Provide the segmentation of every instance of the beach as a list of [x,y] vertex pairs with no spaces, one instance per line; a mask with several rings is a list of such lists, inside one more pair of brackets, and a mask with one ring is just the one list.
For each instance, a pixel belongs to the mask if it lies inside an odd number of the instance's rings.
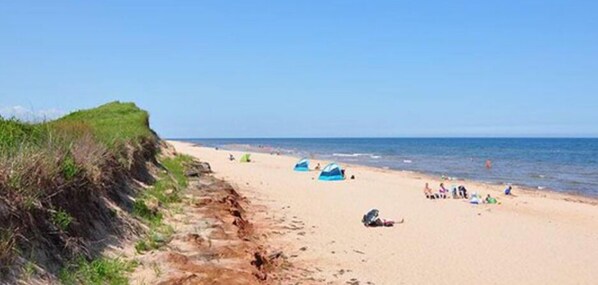
[[[597,200],[570,195],[514,188],[515,197],[502,196],[504,186],[485,184],[472,181],[447,181],[419,173],[344,164],[348,176],[355,175],[356,179],[337,182],[318,182],[318,172],[293,172],[297,157],[259,153],[252,153],[250,163],[239,163],[242,152],[219,150],[170,140],[177,151],[210,163],[217,177],[225,180],[252,203],[264,206],[269,217],[281,226],[271,229],[272,247],[278,247],[290,257],[293,263],[300,264],[310,271],[318,282],[338,284],[594,284],[598,278],[598,211]],[[463,199],[427,200],[421,191],[427,181],[434,190],[443,181],[447,186],[464,184],[469,191],[498,197],[499,205],[472,205]],[[405,219],[405,223],[386,228],[365,228],[360,219],[369,209],[377,208],[382,218],[398,220]],[[236,157],[238,161],[228,161],[229,152]],[[328,162],[313,160],[312,167],[319,162],[323,167]]]

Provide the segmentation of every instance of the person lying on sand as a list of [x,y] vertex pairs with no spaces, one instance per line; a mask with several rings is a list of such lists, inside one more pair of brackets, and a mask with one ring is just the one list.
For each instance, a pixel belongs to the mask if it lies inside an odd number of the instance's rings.
[[379,218],[379,211],[376,209],[372,209],[362,217],[362,223],[367,227],[391,227],[395,225],[396,223],[400,224],[404,222],[404,218],[400,221],[395,223],[394,221]]
[[497,202],[498,201],[494,198],[490,196],[492,195],[488,194],[485,200],[486,203],[489,204],[496,204]]

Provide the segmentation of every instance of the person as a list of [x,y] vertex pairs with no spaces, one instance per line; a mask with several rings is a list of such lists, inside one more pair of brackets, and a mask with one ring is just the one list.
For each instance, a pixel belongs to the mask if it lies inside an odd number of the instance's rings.
[[457,187],[454,185],[452,185],[451,188],[451,194],[453,199],[455,199],[459,198],[457,192]]
[[449,192],[448,189],[445,188],[443,183],[440,183],[440,187],[439,192],[440,197],[445,198],[447,198],[447,193]]
[[317,163],[316,167],[315,168],[316,171],[320,170],[321,166],[320,167],[320,163]]
[[426,198],[431,199],[436,199],[436,194],[435,196],[432,192],[432,190],[429,186],[429,183],[425,183],[425,186],[423,191],[426,197]]
[[489,160],[486,160],[485,166],[487,169],[491,169],[492,167],[492,161],[488,159]]
[[505,195],[512,195],[512,187],[510,184],[505,190],[505,192],[504,190]]
[[490,196],[492,195],[488,194],[485,200],[487,202],[485,203],[492,204],[496,204],[497,202],[498,201],[494,198]]
[[350,179],[353,180],[355,180],[355,175],[351,175]]
[[231,154],[229,154],[229,159],[230,161],[234,161],[235,159],[233,155]]
[[466,199],[468,198],[467,191],[467,189],[462,185],[461,184],[458,188],[459,192],[459,196]]
[[[376,209],[372,209],[367,213],[363,216],[362,221],[365,227],[390,227],[395,226],[396,222],[389,220],[379,218],[379,211]],[[398,222],[399,224],[404,222],[404,218],[402,220]]]

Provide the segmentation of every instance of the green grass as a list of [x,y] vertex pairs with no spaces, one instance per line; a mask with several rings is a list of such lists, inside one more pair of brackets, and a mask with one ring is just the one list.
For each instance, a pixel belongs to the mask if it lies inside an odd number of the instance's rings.
[[52,223],[57,226],[60,230],[65,231],[66,231],[74,219],[69,213],[62,209],[59,209],[52,214],[51,219]]
[[6,266],[11,264],[15,256],[15,236],[13,231],[6,229],[0,229],[0,278],[8,267]]
[[163,157],[158,160],[166,171],[160,174],[155,183],[144,192],[135,202],[133,208],[133,213],[148,224],[150,228],[150,232],[142,239],[136,243],[135,248],[138,253],[158,249],[167,241],[174,232],[172,228],[163,224],[163,217],[162,213],[153,211],[148,207],[148,203],[159,204],[161,208],[170,208],[173,204],[181,201],[179,193],[188,186],[188,180],[185,175],[186,165],[193,160],[190,156],[182,155],[178,155],[174,157]]
[[114,259],[103,258],[90,261],[81,258],[69,267],[62,270],[59,275],[60,280],[62,284],[71,285],[79,284],[102,285],[124,285],[128,284],[127,273],[131,272],[136,268],[137,264],[136,262],[124,261],[118,258]]
[[152,211],[146,204],[146,201],[143,199],[138,199],[134,202],[133,209],[133,214],[139,217],[147,222],[151,225],[158,225],[162,223],[162,219],[163,217],[161,213]]
[[149,127],[149,114],[145,111],[140,109],[133,103],[128,103],[112,102],[93,109],[74,112],[51,123],[55,128],[77,129],[79,123],[84,123],[91,128],[92,132],[96,138],[110,148],[113,148],[127,143],[136,142],[153,138],[153,134]]
[[161,159],[161,163],[172,176],[173,176],[179,187],[183,188],[187,187],[187,178],[185,175],[185,165],[191,162],[193,158],[187,155],[178,155],[172,158],[167,158]]

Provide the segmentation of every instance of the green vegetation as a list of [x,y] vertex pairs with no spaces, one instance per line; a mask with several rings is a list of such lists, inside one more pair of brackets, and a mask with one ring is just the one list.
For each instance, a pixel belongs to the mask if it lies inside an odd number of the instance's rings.
[[[74,112],[50,124],[60,128],[65,128],[71,132],[84,130],[88,127],[91,128],[93,133],[96,138],[110,148],[121,146],[130,143],[138,143],[145,140],[150,140],[154,138],[154,135],[149,127],[149,114],[139,108],[133,103],[128,103],[112,102],[93,109]],[[85,126],[80,125],[83,121]]]
[[7,269],[6,265],[12,262],[15,255],[15,251],[14,247],[15,243],[15,239],[14,232],[10,230],[6,229],[0,229],[0,275]]
[[154,185],[147,189],[142,196],[138,198],[134,204],[134,214],[146,222],[150,227],[150,231],[146,237],[136,243],[135,248],[139,253],[160,248],[170,237],[173,233],[173,229],[163,224],[162,221],[163,216],[159,208],[168,208],[174,203],[180,202],[180,191],[187,187],[188,181],[185,175],[185,168],[186,164],[192,161],[191,157],[184,155],[178,155],[174,157],[164,157],[160,159],[160,164],[167,170],[160,174]]
[[73,217],[68,213],[62,209],[58,209],[60,210],[54,212],[51,217],[51,220],[53,224],[57,226],[60,230],[65,231],[66,231],[73,220]]
[[[91,229],[83,228],[96,222],[103,223],[109,228],[115,218],[110,206],[104,204],[107,199],[114,205],[126,205],[119,194],[113,191],[119,191],[130,177],[147,174],[146,163],[155,157],[158,145],[158,138],[149,127],[149,114],[130,103],[112,102],[93,109],[77,111],[55,121],[32,123],[0,117],[0,210],[0,222],[0,271],[11,268],[17,255],[25,255],[41,248],[30,248],[32,243],[42,245],[51,240],[55,247],[40,249],[52,251],[46,256],[59,257],[54,260],[27,260],[43,266],[40,262],[58,262],[84,250],[81,243],[72,243],[73,240],[85,240]],[[125,284],[123,261],[100,259],[89,262],[80,261],[73,267],[63,271],[64,282],[68,284]],[[141,196],[133,211],[144,220],[150,221],[152,232],[163,234],[171,231],[161,224],[162,215],[147,205],[149,194]],[[165,181],[151,188],[152,196],[161,197],[158,204],[177,200],[179,196],[170,196],[169,186],[179,184]],[[47,228],[51,224],[61,230],[58,234]],[[157,235],[147,240],[157,244],[161,236]],[[78,221],[83,227],[72,227],[73,221]],[[5,229],[18,229],[11,232]]]
[[80,284],[107,285],[105,284],[116,285],[123,285],[128,284],[128,278],[126,277],[126,273],[131,272],[136,268],[137,264],[136,262],[128,262],[117,258],[113,259],[104,258],[88,261],[82,258],[73,264],[60,272],[59,276],[62,283],[70,285]]

